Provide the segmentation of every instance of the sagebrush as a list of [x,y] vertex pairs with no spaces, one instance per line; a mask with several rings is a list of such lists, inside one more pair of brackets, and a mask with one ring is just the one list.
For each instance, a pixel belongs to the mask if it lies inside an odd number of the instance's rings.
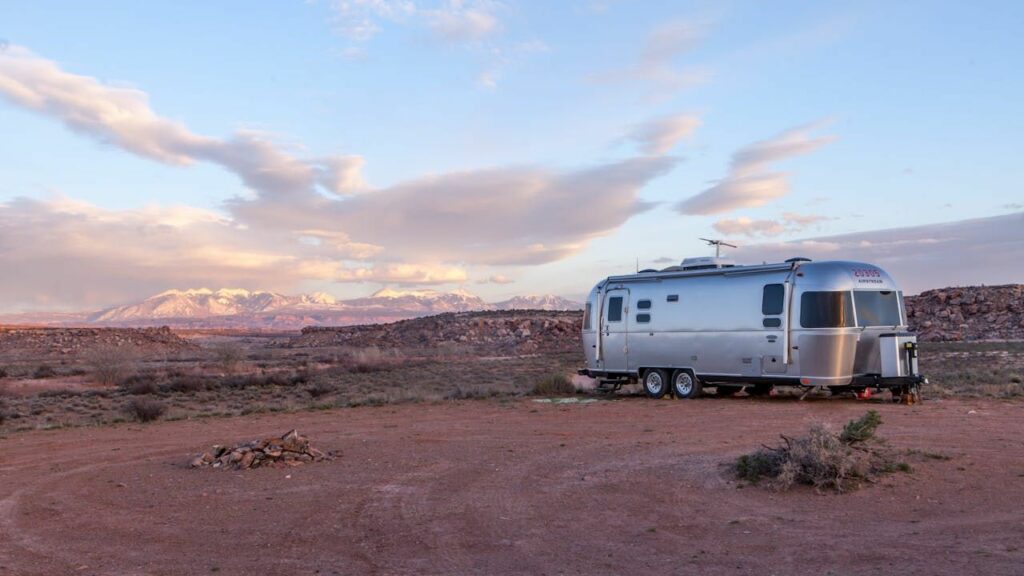
[[160,401],[145,397],[135,397],[125,405],[125,411],[136,419],[141,422],[149,422],[160,418],[166,411],[166,406]]
[[813,425],[805,436],[793,438],[782,436],[783,443],[777,447],[764,447],[751,454],[741,456],[736,462],[736,472],[739,478],[755,483],[765,480],[770,487],[777,490],[786,490],[797,484],[809,485],[821,490],[847,491],[875,478],[880,474],[897,471],[911,471],[908,464],[896,461],[890,451],[884,449],[874,434],[882,422],[880,415],[872,409],[862,417],[848,422],[839,433],[824,424]]

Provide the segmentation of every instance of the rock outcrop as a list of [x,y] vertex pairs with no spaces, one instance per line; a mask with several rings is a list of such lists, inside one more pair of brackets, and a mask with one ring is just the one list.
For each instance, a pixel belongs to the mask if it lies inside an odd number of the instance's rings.
[[526,354],[542,352],[579,351],[582,311],[567,312],[527,310],[523,311],[501,311],[450,313],[384,324],[338,327],[308,327],[289,343],[292,348],[338,346],[416,349],[456,346],[484,354]]
[[926,291],[916,296],[906,296],[905,301],[910,328],[918,333],[919,341],[999,340],[1024,340],[1024,284],[998,286],[975,286],[937,289]]
[[92,350],[106,348],[130,348],[141,355],[177,353],[198,350],[198,346],[180,337],[167,327],[153,328],[46,328],[0,327],[0,358],[27,358],[73,356]]

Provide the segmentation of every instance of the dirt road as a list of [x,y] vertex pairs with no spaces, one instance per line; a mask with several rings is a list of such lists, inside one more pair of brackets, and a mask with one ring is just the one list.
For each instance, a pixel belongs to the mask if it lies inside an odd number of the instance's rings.
[[[850,400],[720,399],[652,401],[640,398],[575,405],[538,404],[529,400],[409,405],[15,434],[0,440],[0,575],[115,574],[790,574],[1023,574],[1024,558],[1024,404],[993,401],[934,401],[912,407],[872,404],[885,419],[879,432],[895,447],[950,455],[950,461],[920,457],[912,474],[897,474],[855,493],[822,495],[805,488],[781,494],[733,482],[725,467],[739,455],[777,439],[779,433],[799,434],[816,420],[840,424],[863,413],[870,406]],[[290,469],[260,469],[242,472],[186,468],[189,457],[215,443],[230,443],[294,429],[310,436],[317,448],[342,452],[336,460]]]

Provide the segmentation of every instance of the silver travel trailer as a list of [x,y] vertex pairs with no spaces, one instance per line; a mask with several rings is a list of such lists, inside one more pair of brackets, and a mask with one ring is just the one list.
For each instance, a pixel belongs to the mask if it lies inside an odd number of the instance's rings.
[[918,374],[916,336],[908,331],[902,293],[888,273],[873,264],[839,261],[813,262],[802,257],[775,264],[736,266],[722,258],[688,258],[679,266],[607,278],[598,283],[587,297],[582,333],[586,367],[578,372],[601,380],[601,386],[616,389],[624,383],[641,381],[648,396],[660,398],[668,391],[681,398],[699,397],[704,387],[715,387],[720,395],[746,390],[752,394],[766,394],[775,386],[826,387],[833,391],[887,388],[893,391],[893,399],[918,394],[919,386],[927,381]]

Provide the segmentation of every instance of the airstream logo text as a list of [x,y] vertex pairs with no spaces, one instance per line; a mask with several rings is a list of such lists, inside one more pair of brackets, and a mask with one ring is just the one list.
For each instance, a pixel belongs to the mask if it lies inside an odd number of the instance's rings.
[[858,268],[853,268],[852,272],[857,281],[858,284],[862,283],[877,284],[885,284],[880,278],[882,276],[880,271],[876,269]]
[[858,278],[879,278],[881,275],[880,270],[872,269],[854,268],[852,271],[854,276]]

